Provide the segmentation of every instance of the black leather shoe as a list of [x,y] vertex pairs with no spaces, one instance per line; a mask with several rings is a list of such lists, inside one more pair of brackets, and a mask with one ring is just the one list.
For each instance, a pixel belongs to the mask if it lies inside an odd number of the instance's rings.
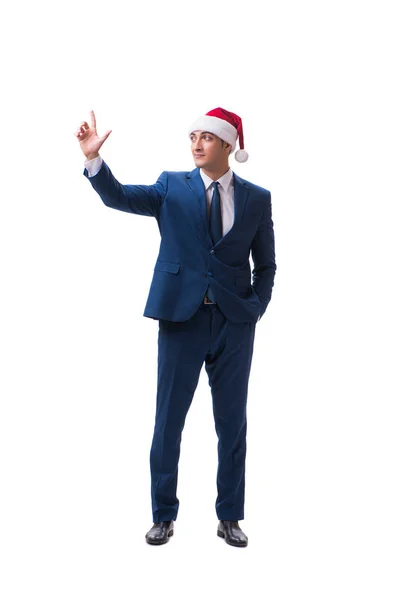
[[218,525],[217,534],[220,537],[224,538],[227,543],[234,546],[241,547],[246,547],[248,544],[248,538],[244,532],[241,529],[237,521],[232,521],[229,520],[225,521],[220,521]]
[[147,543],[154,545],[159,545],[167,543],[169,539],[173,534],[174,521],[165,521],[158,523],[154,523],[151,529],[147,533],[145,537]]

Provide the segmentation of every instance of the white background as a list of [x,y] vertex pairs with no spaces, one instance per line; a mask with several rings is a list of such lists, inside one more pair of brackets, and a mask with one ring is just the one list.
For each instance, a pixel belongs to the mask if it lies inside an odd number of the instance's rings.
[[[81,2],[77,3],[19,2],[3,13],[0,36],[2,46],[1,143],[1,463],[1,599],[83,600],[165,598],[371,599],[399,600],[399,581],[399,257],[399,25],[394,2],[321,1],[229,2]],[[248,549],[231,548],[216,536],[216,443],[208,384],[204,369],[183,434],[178,491],[181,504],[173,540],[163,548],[148,547],[143,537],[151,525],[149,455],[154,419],[158,322],[142,317],[159,244],[156,220],[107,209],[82,174],[84,159],[73,133],[94,108],[100,133],[113,130],[101,153],[122,183],[153,184],[163,170],[193,169],[186,128],[196,117],[219,105],[242,116],[248,163],[230,163],[236,173],[271,191],[278,266],[272,300],[258,326],[250,385],[245,530],[249,537]]]

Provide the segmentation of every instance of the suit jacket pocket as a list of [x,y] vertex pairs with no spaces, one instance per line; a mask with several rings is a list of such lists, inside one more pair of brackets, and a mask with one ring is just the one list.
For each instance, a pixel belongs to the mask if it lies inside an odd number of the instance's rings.
[[178,273],[180,269],[180,264],[172,263],[158,260],[155,265],[154,270],[157,271],[162,271],[174,274]]

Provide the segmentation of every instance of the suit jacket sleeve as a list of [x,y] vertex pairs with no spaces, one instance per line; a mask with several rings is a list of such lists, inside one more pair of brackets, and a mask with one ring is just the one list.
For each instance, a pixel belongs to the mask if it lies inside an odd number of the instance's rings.
[[84,169],[84,174],[89,180],[92,186],[100,196],[106,206],[119,210],[145,216],[153,216],[158,218],[163,199],[165,196],[167,188],[167,174],[164,170],[154,185],[123,185],[115,178],[107,164],[103,161],[101,169],[95,176],[89,177],[87,169]]
[[251,246],[251,253],[254,266],[252,273],[253,277],[252,285],[254,290],[258,295],[261,301],[261,308],[259,320],[264,313],[271,298],[276,269],[275,256],[275,243],[272,217],[271,198],[270,192],[268,192],[265,205],[263,216]]

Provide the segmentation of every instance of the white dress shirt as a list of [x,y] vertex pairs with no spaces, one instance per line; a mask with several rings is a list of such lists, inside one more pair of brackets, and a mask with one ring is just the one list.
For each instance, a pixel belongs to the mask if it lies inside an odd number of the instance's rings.
[[[223,234],[224,236],[231,228],[234,221],[234,192],[233,173],[230,167],[225,174],[217,180],[219,183],[219,189],[221,205],[222,226]],[[209,213],[213,191],[212,185],[213,181],[210,177],[208,177],[200,168],[200,174],[206,190],[207,203],[208,215]]]
[[89,177],[93,177],[94,176],[100,171],[102,165],[103,159],[99,156],[95,158],[90,160],[86,160],[84,164],[88,172]]
[[[222,226],[224,236],[232,227],[234,220],[234,190],[233,173],[230,167],[227,172],[217,180],[219,183],[219,189],[221,204]],[[93,177],[99,172],[102,165],[102,158],[99,156],[93,159],[85,161],[85,166],[88,172],[89,177]],[[208,214],[210,208],[213,190],[212,186],[213,180],[209,177],[200,168],[200,174],[204,184],[206,192]]]

